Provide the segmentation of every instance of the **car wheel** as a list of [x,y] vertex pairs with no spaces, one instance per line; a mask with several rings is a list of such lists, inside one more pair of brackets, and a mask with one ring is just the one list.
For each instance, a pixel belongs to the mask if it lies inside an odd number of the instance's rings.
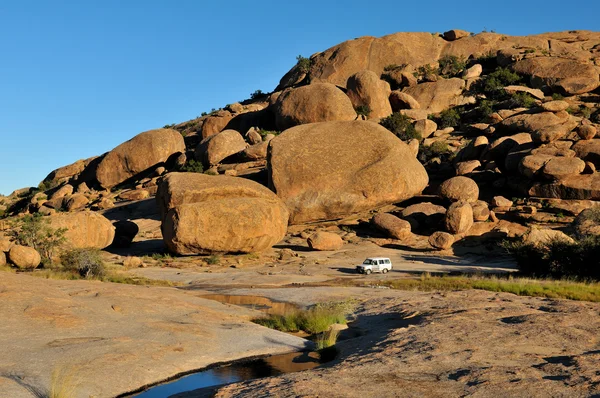
[[372,271],[369,269],[368,268],[365,272],[366,276],[367,275],[371,274]]
[[387,267],[386,269],[385,267],[382,271],[383,274],[387,273],[388,271]]

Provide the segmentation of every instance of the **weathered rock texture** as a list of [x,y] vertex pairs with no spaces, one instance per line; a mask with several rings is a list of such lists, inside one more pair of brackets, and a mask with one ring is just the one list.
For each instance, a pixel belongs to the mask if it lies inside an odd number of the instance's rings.
[[115,229],[111,222],[105,217],[95,212],[84,211],[75,213],[60,213],[53,215],[48,218],[50,226],[54,229],[65,228],[66,246],[70,248],[92,248],[103,249],[109,246],[113,241],[115,234]]
[[428,183],[428,177],[422,165],[414,158],[408,146],[383,127],[370,122],[354,121],[320,123],[300,126],[290,129],[271,141],[269,160],[270,186],[284,202],[290,211],[290,223],[294,224],[322,220],[330,220],[404,200],[420,193]]
[[178,131],[170,129],[156,129],[139,134],[130,140],[118,146],[106,154],[99,164],[96,173],[96,178],[102,187],[107,188],[111,188],[142,172],[146,171],[168,160],[170,156],[181,152],[185,153],[185,144],[182,136]]
[[259,252],[271,247],[285,236],[289,213],[279,198],[266,188],[252,181],[234,177],[222,176],[211,176],[193,173],[174,173],[169,175],[161,182],[157,196],[164,219],[162,224],[163,240],[171,252],[184,255],[223,252]]

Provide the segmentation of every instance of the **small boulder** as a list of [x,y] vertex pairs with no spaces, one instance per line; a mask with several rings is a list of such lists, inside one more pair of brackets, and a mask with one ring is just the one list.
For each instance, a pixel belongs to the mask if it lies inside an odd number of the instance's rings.
[[559,241],[567,243],[575,243],[574,240],[567,235],[560,231],[546,228],[531,228],[524,238],[524,242],[530,244],[536,245],[540,245],[547,244],[553,241]]
[[143,262],[142,259],[136,256],[127,256],[123,261],[123,266],[127,268],[138,268],[143,266]]
[[546,111],[553,112],[558,112],[563,111],[569,108],[569,103],[565,101],[561,100],[552,100],[554,101],[549,101],[542,104],[542,108]]
[[325,251],[333,251],[341,249],[343,246],[344,242],[340,236],[336,234],[328,232],[319,231],[312,235],[306,240],[310,248],[314,250]]
[[114,228],[111,222],[105,217],[97,213],[88,211],[84,211],[73,213],[58,213],[49,217],[49,225],[54,229],[65,228],[66,247],[75,248],[92,248],[103,249],[109,246],[113,242],[114,236]]
[[443,37],[445,40],[450,41],[454,41],[465,37],[469,37],[470,33],[466,31],[457,29],[453,29],[448,31],[444,32]]
[[74,188],[73,186],[69,184],[65,184],[55,191],[50,197],[51,200],[54,199],[62,198],[70,195],[74,193]]
[[396,112],[403,109],[420,109],[420,105],[417,100],[410,95],[399,90],[396,90],[391,92],[389,99],[393,112]]
[[472,79],[477,78],[482,74],[483,70],[483,69],[481,64],[476,64],[471,67],[467,69],[464,70],[461,76],[464,79]]
[[245,159],[253,160],[266,159],[268,150],[269,142],[265,141],[261,141],[260,143],[247,147],[242,153]]
[[422,138],[427,138],[433,134],[437,129],[437,125],[434,121],[427,119],[420,119],[422,120],[417,120],[414,124],[415,130],[420,134]]
[[581,174],[585,168],[585,162],[579,158],[573,157],[568,158],[566,157],[551,157],[545,164],[542,169],[543,176],[549,179],[562,179],[571,176]]
[[446,250],[451,248],[454,242],[454,236],[446,232],[441,231],[437,231],[430,236],[428,240],[429,244],[433,247],[440,250]]
[[445,220],[445,224],[447,231],[453,234],[461,234],[467,232],[473,224],[473,211],[471,205],[467,202],[463,201],[459,201],[452,204],[447,210]]
[[65,209],[70,212],[84,208],[89,202],[89,199],[83,194],[76,193],[65,199],[64,204]]
[[137,201],[145,199],[147,199],[150,195],[149,191],[144,189],[138,189],[134,190],[130,190],[119,193],[118,198],[122,200],[129,201]]
[[580,138],[584,140],[589,140],[593,139],[596,136],[597,132],[597,128],[592,125],[580,125],[577,130],[577,132]]
[[370,111],[368,118],[381,118],[389,116],[392,112],[392,110],[389,99],[391,91],[389,83],[382,81],[375,72],[368,70],[363,70],[349,77],[347,84],[347,94],[351,101],[355,109],[361,106],[369,107]]
[[465,86],[465,80],[458,78],[453,78],[449,79],[442,79],[438,81],[422,83],[415,86],[403,88],[403,92],[413,97],[419,103],[421,108],[431,113],[437,113],[447,109],[452,106],[457,105],[461,103],[461,95]]
[[410,235],[411,231],[411,226],[409,222],[401,219],[391,214],[387,213],[379,213],[372,217],[371,222],[375,227],[383,232],[392,238],[401,240],[405,238]]
[[33,248],[25,246],[19,245],[15,245],[8,251],[8,258],[10,262],[20,269],[27,269],[32,270],[36,268],[41,262],[41,257],[39,253]]
[[595,207],[593,208],[585,209],[575,218],[574,223],[575,230],[578,236],[582,238],[595,235],[600,237],[600,207]]
[[246,137],[248,141],[251,145],[259,144],[258,143],[262,142],[262,137],[259,133],[257,128],[253,127],[247,131],[246,136]]
[[510,209],[513,205],[512,201],[502,196],[494,196],[491,203],[494,208],[495,212],[501,211],[505,212],[510,210]]
[[0,252],[8,253],[9,251],[15,244],[11,241],[5,238],[0,237]]
[[195,150],[195,158],[203,163],[207,167],[219,164],[223,160],[230,156],[242,151],[248,146],[240,133],[234,130],[224,130],[224,131],[208,137],[202,140]]
[[457,176],[447,180],[440,185],[439,192],[442,197],[452,202],[459,201],[474,202],[478,200],[479,196],[479,187],[475,181],[467,177],[461,176]]
[[488,220],[490,217],[490,211],[488,205],[485,201],[478,200],[472,204],[473,217],[474,221],[480,222],[484,222]]

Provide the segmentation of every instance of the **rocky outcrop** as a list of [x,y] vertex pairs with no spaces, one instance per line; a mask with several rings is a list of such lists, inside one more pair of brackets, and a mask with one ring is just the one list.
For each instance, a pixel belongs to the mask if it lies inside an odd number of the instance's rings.
[[592,91],[600,86],[599,72],[593,65],[575,60],[556,57],[537,57],[523,60],[516,63],[512,66],[513,70],[519,73],[530,77],[532,86],[538,88],[546,86],[563,93],[572,95],[575,94],[583,94]]
[[280,200],[268,189],[252,181],[240,178],[224,176],[214,176],[192,173],[173,173],[166,176],[159,185],[157,197],[163,218],[162,226],[163,240],[170,251],[182,255],[215,253],[220,252],[257,252],[266,250],[282,239],[287,231],[288,211]]
[[407,145],[386,129],[374,123],[362,121],[347,122],[329,122],[298,126],[285,132],[271,141],[268,163],[270,186],[284,202],[290,211],[290,223],[295,224],[323,220],[331,220],[407,199],[421,192],[427,184],[428,177],[422,165],[415,159]]
[[104,156],[98,166],[96,173],[96,178],[102,187],[107,188],[111,188],[141,173],[156,167],[161,163],[166,162],[172,155],[185,152],[185,144],[182,136],[178,131],[170,129],[158,129],[141,133],[130,140],[118,146]]
[[467,232],[473,224],[473,211],[471,206],[468,202],[458,201],[451,205],[446,212],[445,223],[447,231],[453,234],[461,234]]
[[280,94],[273,106],[273,110],[275,114],[277,129],[282,131],[294,126],[302,124],[329,121],[348,121],[356,119],[357,115],[348,96],[333,84],[325,83],[313,84],[293,89],[287,90]]

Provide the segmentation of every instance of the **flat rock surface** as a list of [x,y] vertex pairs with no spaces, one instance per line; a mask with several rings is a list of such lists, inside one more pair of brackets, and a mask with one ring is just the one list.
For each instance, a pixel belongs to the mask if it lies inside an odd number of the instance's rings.
[[[371,298],[363,302],[352,327],[362,332],[362,336],[339,343],[340,355],[330,367],[224,386],[217,392],[216,397],[384,397],[510,396],[515,397],[581,397],[594,396],[600,392],[600,377],[597,372],[600,351],[597,337],[600,330],[600,304],[514,296],[516,295],[472,290],[468,291],[439,293],[384,291],[372,288]],[[359,297],[353,290],[346,293]],[[296,292],[296,300],[307,299],[299,296]]]
[[262,327],[250,322],[250,318],[261,314],[256,311],[199,298],[200,293],[172,288],[136,286],[97,282],[48,280],[25,275],[2,272],[0,279],[0,344],[2,351],[0,358],[0,397],[14,398],[47,396],[53,371],[71,373],[77,386],[77,397],[110,397],[218,362],[228,361],[258,355],[289,352],[304,348],[306,340]]

